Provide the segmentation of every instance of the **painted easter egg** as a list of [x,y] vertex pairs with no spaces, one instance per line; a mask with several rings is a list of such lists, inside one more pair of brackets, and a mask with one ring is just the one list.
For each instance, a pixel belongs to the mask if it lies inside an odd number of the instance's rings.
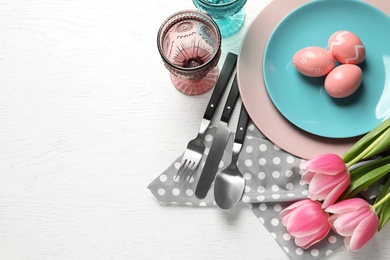
[[362,71],[360,67],[356,65],[352,64],[342,64],[333,69],[325,78],[324,86],[327,93],[331,96],[335,98],[344,98],[353,94],[359,87],[361,83],[362,79]]
[[324,48],[316,46],[309,46],[311,47],[306,47],[296,52],[293,57],[292,60],[294,66],[298,71],[304,75],[312,77],[319,77],[324,76],[330,72],[334,67],[335,63],[334,58],[330,52]]
[[336,32],[332,34],[328,41],[328,48],[336,60],[344,64],[360,64],[365,58],[366,50],[365,52],[365,47],[362,42],[360,38],[355,34],[351,32],[345,30],[341,30]]

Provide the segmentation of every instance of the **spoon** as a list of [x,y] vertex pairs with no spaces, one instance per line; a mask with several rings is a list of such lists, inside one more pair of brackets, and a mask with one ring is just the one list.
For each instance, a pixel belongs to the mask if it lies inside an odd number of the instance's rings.
[[217,205],[220,209],[227,210],[232,208],[237,205],[241,198],[243,194],[245,185],[245,180],[243,176],[239,170],[237,166],[237,162],[239,154],[240,153],[245,136],[246,129],[249,117],[245,108],[243,104],[242,105],[238,123],[233,146],[233,150],[232,159],[230,165],[221,171],[217,173],[214,184],[214,195],[215,201]]

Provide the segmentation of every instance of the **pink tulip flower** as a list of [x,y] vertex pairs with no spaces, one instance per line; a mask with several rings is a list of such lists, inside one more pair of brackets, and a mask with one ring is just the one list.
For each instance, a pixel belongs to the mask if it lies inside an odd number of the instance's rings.
[[328,220],[335,232],[345,237],[344,242],[347,249],[353,251],[357,251],[371,239],[377,231],[379,222],[379,219],[375,212],[374,208],[364,200],[359,198],[354,198],[339,202],[326,208],[326,212],[332,213]]
[[309,184],[309,199],[323,201],[322,207],[325,208],[336,202],[336,201],[347,188],[350,182],[350,177],[348,169],[343,160],[337,154],[322,154],[310,160],[300,163],[300,169],[304,171],[301,180],[305,183]]
[[280,212],[281,221],[283,225],[287,228],[288,233],[295,239],[295,244],[300,247],[306,249],[325,238],[330,230],[330,225],[328,221],[329,214],[322,209],[320,202],[311,200],[310,199],[306,199],[294,203]]

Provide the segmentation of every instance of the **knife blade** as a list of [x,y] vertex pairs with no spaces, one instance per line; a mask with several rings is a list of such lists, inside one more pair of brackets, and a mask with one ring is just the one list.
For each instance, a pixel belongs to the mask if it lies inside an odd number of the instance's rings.
[[237,75],[235,75],[227,100],[222,113],[221,119],[218,126],[215,136],[207,157],[203,168],[197,185],[195,191],[195,196],[199,199],[205,198],[209,190],[217,172],[219,164],[221,160],[229,138],[231,131],[228,126],[228,123],[230,118],[237,99],[239,95],[238,84],[237,79]]

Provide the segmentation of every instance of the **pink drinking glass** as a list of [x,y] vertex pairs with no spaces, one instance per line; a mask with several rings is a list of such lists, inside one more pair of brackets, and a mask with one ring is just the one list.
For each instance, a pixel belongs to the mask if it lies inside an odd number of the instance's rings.
[[214,86],[218,77],[218,64],[221,53],[221,35],[218,26],[211,17],[204,13],[193,10],[186,10],[175,13],[167,18],[163,23],[158,31],[157,42],[158,49],[164,63],[165,67],[169,70],[172,83],[180,92],[190,95],[198,95],[206,92]]

